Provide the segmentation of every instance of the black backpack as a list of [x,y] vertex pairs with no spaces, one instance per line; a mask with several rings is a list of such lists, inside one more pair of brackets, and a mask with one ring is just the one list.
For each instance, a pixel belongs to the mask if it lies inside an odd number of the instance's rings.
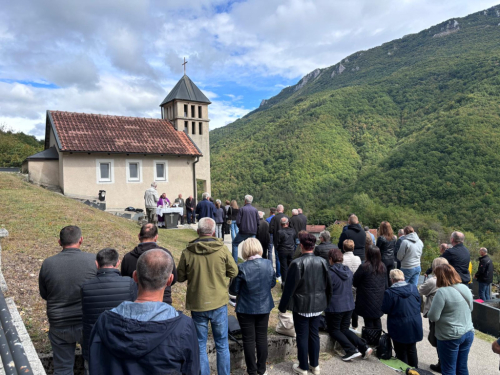
[[378,346],[376,350],[376,354],[377,358],[387,360],[392,358],[392,351],[393,351],[391,339],[388,333],[383,332],[380,337]]

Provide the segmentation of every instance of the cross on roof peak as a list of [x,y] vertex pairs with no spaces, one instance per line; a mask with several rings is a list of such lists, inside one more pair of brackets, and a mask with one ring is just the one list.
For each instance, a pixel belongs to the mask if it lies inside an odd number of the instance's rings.
[[184,75],[186,75],[186,64],[189,62],[185,60],[187,59],[184,57],[184,63],[180,65],[183,65],[184,69]]

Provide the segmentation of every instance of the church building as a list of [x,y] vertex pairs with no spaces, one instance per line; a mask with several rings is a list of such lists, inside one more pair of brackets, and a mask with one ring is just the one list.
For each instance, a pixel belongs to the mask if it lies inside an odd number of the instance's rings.
[[184,75],[160,105],[161,115],[159,119],[65,112],[48,110],[46,120],[45,150],[27,158],[22,167],[27,171],[31,182],[51,188],[58,188],[67,196],[82,199],[97,199],[100,191],[105,191],[106,209],[122,210],[127,207],[144,208],[144,192],[153,182],[157,182],[159,194],[165,193],[171,202],[181,193],[185,199],[191,195],[197,198],[197,192],[210,191],[210,151],[208,106],[211,102],[191,80],[188,76]]

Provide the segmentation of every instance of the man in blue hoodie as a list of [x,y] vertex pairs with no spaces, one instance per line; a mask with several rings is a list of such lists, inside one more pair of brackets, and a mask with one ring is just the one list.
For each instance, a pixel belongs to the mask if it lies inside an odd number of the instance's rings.
[[178,312],[171,306],[163,302],[164,289],[172,283],[173,258],[162,249],[153,249],[145,252],[139,257],[136,270],[133,274],[133,278],[138,284],[138,298],[133,302],[125,301],[117,307],[102,314],[95,325],[90,338],[90,375],[111,374],[117,375],[124,374],[145,375],[163,373],[180,373],[188,375],[200,375],[200,359],[196,331],[192,319]]

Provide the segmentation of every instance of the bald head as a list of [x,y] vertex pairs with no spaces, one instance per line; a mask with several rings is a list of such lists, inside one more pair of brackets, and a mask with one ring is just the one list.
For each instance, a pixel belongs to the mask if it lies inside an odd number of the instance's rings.
[[293,209],[292,211],[292,215],[295,216],[297,216],[299,213],[297,209]]
[[136,274],[137,276],[137,281],[141,289],[145,291],[156,291],[164,289],[166,287],[173,270],[173,259],[167,252],[161,249],[153,249],[145,252],[140,256],[137,262]]
[[464,242],[465,237],[463,233],[458,231],[454,231],[451,235],[450,241],[452,245],[456,245]]

